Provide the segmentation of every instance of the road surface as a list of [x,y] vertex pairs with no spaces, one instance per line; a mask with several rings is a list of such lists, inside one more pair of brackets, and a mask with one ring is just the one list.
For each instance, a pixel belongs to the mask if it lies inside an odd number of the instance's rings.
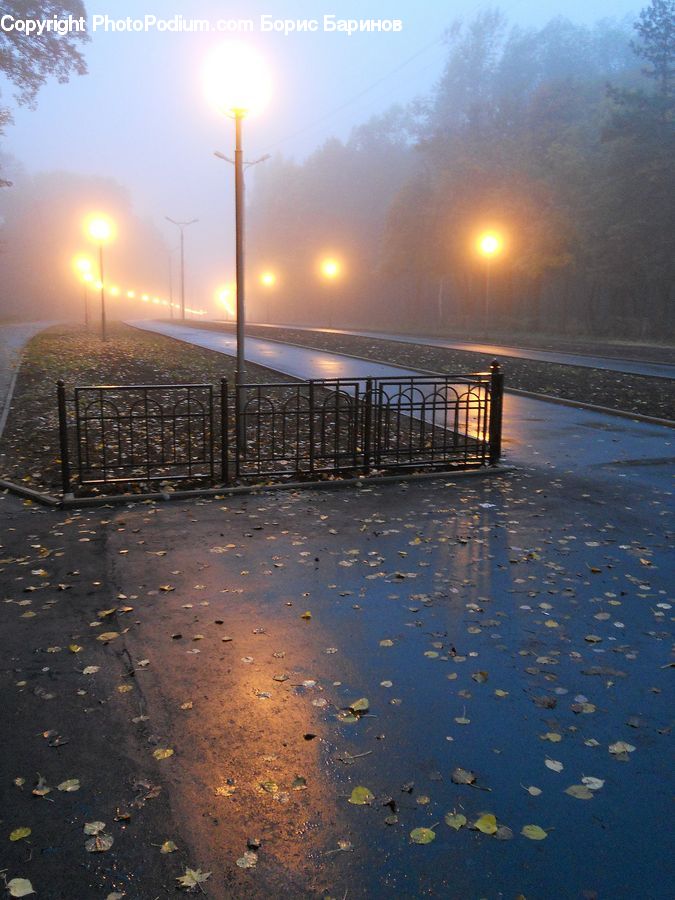
[[[621,479],[660,488],[672,486],[673,464],[675,460],[675,429],[514,395],[506,394],[504,409],[503,445],[505,461],[519,465],[537,465],[560,470],[585,471],[598,480]],[[417,374],[411,370],[369,362],[346,356],[248,337],[246,343],[246,361],[266,366],[299,379],[341,377],[345,378],[388,377]],[[236,354],[235,335],[150,320],[141,320],[129,324],[232,356]]]
[[350,335],[458,350],[482,353],[497,357],[501,356],[534,360],[634,374],[644,375],[667,379],[675,379],[675,365],[619,358],[569,353],[560,351],[532,349],[486,343],[437,338],[425,336],[409,336],[388,333],[341,329],[314,328],[291,325],[286,326],[261,323],[260,327],[267,327],[271,329],[290,329],[302,331]]

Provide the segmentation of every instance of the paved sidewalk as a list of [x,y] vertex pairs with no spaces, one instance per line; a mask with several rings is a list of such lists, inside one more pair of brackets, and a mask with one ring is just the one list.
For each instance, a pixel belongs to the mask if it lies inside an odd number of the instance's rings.
[[[434,482],[154,504],[64,514],[0,498],[5,527],[0,548],[3,734],[0,781],[5,787],[2,814],[2,867],[51,900],[103,900],[113,891],[138,900],[181,896],[176,879],[188,868],[211,874],[201,887],[211,900],[258,898],[481,898],[670,900],[673,874],[669,845],[673,595],[670,497],[617,481],[599,490],[594,476],[531,470],[487,478],[441,477]],[[98,820],[114,841],[109,850],[86,851],[84,825]],[[6,837],[19,827],[32,833],[13,843]],[[51,793],[34,797],[38,774]],[[76,778],[78,790],[58,789]],[[162,854],[166,840],[179,850]]]

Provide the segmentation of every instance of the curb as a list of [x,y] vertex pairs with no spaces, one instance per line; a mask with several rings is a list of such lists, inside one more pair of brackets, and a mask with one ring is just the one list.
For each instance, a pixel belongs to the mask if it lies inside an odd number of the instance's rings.
[[368,476],[327,481],[290,482],[275,484],[241,485],[170,492],[151,492],[139,494],[124,494],[108,496],[75,498],[71,495],[59,498],[0,479],[0,489],[52,508],[66,509],[109,506],[149,501],[180,501],[206,497],[216,497],[237,496],[295,490],[336,490],[364,485],[372,485],[456,478],[472,478],[504,474],[516,470],[514,466],[505,465],[500,466],[458,470],[447,469],[433,472],[409,473],[380,476]]

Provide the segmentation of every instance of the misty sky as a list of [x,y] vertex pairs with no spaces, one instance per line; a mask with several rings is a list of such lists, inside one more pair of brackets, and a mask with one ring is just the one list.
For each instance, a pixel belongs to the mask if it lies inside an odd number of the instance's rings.
[[[175,247],[176,238],[163,216],[201,220],[188,231],[188,292],[195,303],[207,300],[216,284],[233,277],[233,178],[231,166],[212,157],[216,148],[231,154],[233,127],[230,120],[220,118],[205,102],[201,81],[201,64],[210,47],[224,40],[222,34],[98,33],[84,49],[90,73],[65,85],[51,83],[39,94],[37,110],[15,109],[15,123],[7,129],[1,148],[18,159],[28,171],[68,170],[114,178],[130,191],[137,213],[154,221]],[[164,18],[176,13],[197,18],[254,18],[267,13],[279,18],[320,18],[325,12],[344,17],[400,18],[404,24],[403,33],[270,35],[257,33],[241,37],[265,54],[276,78],[274,100],[263,115],[245,124],[246,158],[280,152],[300,159],[331,135],[346,138],[352,127],[391,105],[428,92],[441,72],[444,58],[443,31],[456,18],[470,19],[483,8],[495,6],[466,0],[393,0],[322,2],[311,0],[269,0],[265,2],[153,2],[149,0],[87,0],[88,14],[106,13],[115,18],[153,13]],[[636,13],[643,4],[630,0],[599,2],[584,0],[504,0],[498,5],[514,24],[539,25],[559,14],[581,23]],[[360,99],[351,100],[374,84]],[[3,101],[10,100],[3,85]]]

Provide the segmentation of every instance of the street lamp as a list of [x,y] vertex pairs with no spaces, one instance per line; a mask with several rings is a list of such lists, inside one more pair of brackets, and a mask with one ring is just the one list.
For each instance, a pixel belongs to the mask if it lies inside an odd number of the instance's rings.
[[493,232],[486,232],[479,237],[478,244],[478,252],[485,258],[486,264],[486,279],[484,303],[484,334],[487,335],[488,329],[490,290],[490,284],[491,262],[493,258],[501,252],[503,244],[501,237],[497,234]]
[[[342,265],[338,260],[332,257],[326,257],[320,261],[319,269],[320,273],[325,280],[329,282],[334,282],[339,278],[342,272]],[[333,303],[329,301],[329,328],[333,328]]]
[[115,227],[113,221],[107,216],[100,214],[93,214],[86,220],[85,229],[88,237],[99,245],[99,278],[101,306],[101,339],[105,342],[107,338],[106,327],[105,294],[103,256],[103,246],[115,238]]
[[[245,45],[224,45],[217,48],[207,59],[204,70],[204,81],[207,99],[220,114],[235,119],[235,151],[234,158],[235,180],[236,284],[236,364],[235,383],[238,390],[245,381],[245,283],[244,260],[244,165],[242,145],[242,125],[244,117],[257,114],[264,108],[271,94],[271,81],[266,65],[259,55]],[[240,450],[245,450],[245,437],[242,419],[237,425],[237,445]]]
[[181,274],[181,319],[185,321],[185,289],[184,266],[184,228],[199,221],[196,219],[184,222],[177,221],[165,215],[166,220],[178,227],[180,231]]

